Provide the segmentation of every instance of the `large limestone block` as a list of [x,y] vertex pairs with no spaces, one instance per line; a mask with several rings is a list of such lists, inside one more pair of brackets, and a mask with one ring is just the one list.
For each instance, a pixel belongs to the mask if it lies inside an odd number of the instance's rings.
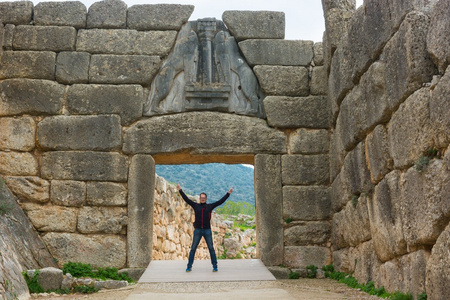
[[127,213],[126,208],[120,207],[89,207],[85,206],[79,210],[78,215],[77,228],[78,232],[86,234],[99,233],[107,233],[116,234],[121,233],[124,228],[127,224]]
[[13,48],[17,50],[52,51],[58,52],[61,51],[68,51],[75,50],[76,34],[76,28],[65,26],[34,26],[20,25],[15,27],[14,33]]
[[1,31],[3,32],[3,36],[4,37],[0,38],[1,41],[3,38],[3,50],[12,50],[12,46],[14,33],[15,25],[11,24],[5,24],[4,27],[2,27]]
[[329,219],[330,215],[330,189],[328,188],[312,186],[283,186],[283,220],[288,220],[286,219],[305,221],[316,221]]
[[115,84],[133,84],[150,85],[154,76],[155,76],[159,69],[161,64],[161,59],[157,56],[131,55],[93,55],[91,58],[89,73],[89,79],[90,83]]
[[157,31],[139,32],[135,30],[124,30],[117,29],[113,30],[103,29],[93,29],[89,30],[80,30],[78,33],[76,51],[84,51],[93,54],[122,54],[153,55],[166,56],[170,51],[175,41],[177,31]]
[[429,252],[425,250],[420,250],[389,261],[380,266],[380,276],[381,284],[385,287],[388,292],[400,291],[404,293],[411,293],[417,300],[417,296],[425,291],[425,286],[427,262],[430,256]]
[[57,205],[73,207],[80,207],[84,205],[86,201],[86,183],[81,181],[59,180],[52,180],[51,183],[50,195],[50,199],[53,204]]
[[315,66],[312,71],[312,75],[310,85],[310,93],[313,95],[327,95],[328,91],[328,79],[327,75],[326,68],[322,66]]
[[259,154],[255,156],[255,176],[256,220],[258,229],[256,234],[257,244],[257,254],[265,265],[270,266],[279,265],[283,263],[283,215],[283,201],[281,175],[281,159],[279,155],[273,155]]
[[0,11],[1,19],[4,24],[27,25],[31,23],[33,12],[33,3],[30,1],[17,1],[13,2],[0,2]]
[[297,128],[301,127],[312,128],[329,128],[330,124],[330,117],[329,104],[327,98],[322,96],[295,97],[269,96],[264,99],[264,106],[268,122],[270,126],[284,128]]
[[400,175],[400,171],[393,171],[384,177],[384,178],[376,187],[373,197],[368,197],[368,208],[370,223],[370,228],[374,247],[378,257],[383,263],[406,253],[407,249],[406,241],[403,232],[401,206],[402,205],[399,185]]
[[67,180],[96,181],[107,181],[124,182],[127,180],[128,168],[128,158],[118,153],[92,152],[76,152],[70,151],[64,152],[56,151],[54,152],[48,152],[43,154],[41,160],[41,176],[45,179],[63,179]]
[[127,188],[122,184],[115,183],[109,182],[87,182],[87,204],[95,206],[125,206],[127,203]]
[[320,267],[331,263],[331,254],[330,249],[326,247],[312,246],[286,246],[284,256],[284,263],[285,267],[306,269],[307,266],[312,265],[318,266]]
[[51,267],[47,267],[39,270],[38,281],[38,282],[44,290],[44,291],[60,289],[62,284],[63,278],[63,271],[59,269]]
[[55,76],[55,69],[56,53],[47,51],[3,51],[0,56],[0,79],[15,78],[22,78],[45,79],[53,80]]
[[347,203],[344,209],[333,215],[331,224],[332,228],[331,239],[334,249],[342,249],[350,246],[355,247],[362,243],[371,239],[371,234],[367,202],[367,198],[371,195],[362,195],[358,197],[355,197]]
[[448,117],[448,113],[450,110],[450,101],[448,100],[448,96],[450,93],[450,67],[447,67],[447,70],[445,74],[434,89],[432,93],[432,97],[430,101],[429,107],[430,115],[430,119],[432,123],[432,127],[436,130],[433,135],[436,142],[436,147],[443,148],[450,143],[450,118]]
[[317,129],[306,129],[302,128],[296,130],[290,134],[289,139],[289,147],[292,154],[321,154],[328,153],[329,149],[329,145],[330,139],[328,131],[323,129],[315,130]]
[[87,18],[87,28],[126,28],[127,18],[127,6],[125,2],[118,0],[104,0],[96,2],[89,7]]
[[239,46],[250,66],[259,65],[273,65],[296,66],[309,66],[313,58],[313,47],[314,43],[312,41],[290,40],[260,39],[252,39],[239,42]]
[[254,71],[264,92],[266,95],[283,96],[309,96],[309,78],[308,71],[305,67],[283,66],[261,66],[259,65],[254,67]]
[[322,155],[282,155],[282,177],[283,185],[309,185],[313,184],[318,185],[324,185],[329,184],[329,159],[328,155]]
[[60,206],[44,206],[36,204],[28,203],[23,206],[26,212],[33,225],[38,231],[43,232],[75,232],[77,224],[77,213],[75,208],[68,208]]
[[24,200],[40,203],[44,203],[49,201],[50,197],[50,186],[49,182],[38,177],[30,176],[24,177],[10,176],[6,176],[5,179],[8,186],[11,190],[19,199]]
[[118,149],[122,143],[122,132],[120,124],[120,117],[116,115],[101,115],[99,116],[56,116],[48,117],[39,123],[37,135],[40,147],[46,150],[97,150],[104,151]]
[[388,128],[389,151],[394,163],[394,168],[404,168],[413,165],[418,159],[420,155],[430,148],[432,148],[434,143],[433,138],[435,130],[431,124],[429,108],[430,96],[430,90],[427,88],[422,88],[411,96],[403,103],[393,115]]
[[345,157],[347,153],[343,145],[342,138],[340,134],[339,134],[334,130],[332,134],[331,133],[330,144],[330,179],[331,181],[335,179],[337,175],[340,172],[344,162]]
[[352,151],[347,154],[344,161],[344,165],[341,172],[341,178],[346,186],[350,187],[350,192],[354,195],[358,195],[364,193],[369,194],[373,189],[373,185],[370,178],[370,173],[367,166],[365,148],[365,143],[361,141]]
[[86,6],[82,2],[78,1],[66,1],[62,2],[41,2],[36,5],[34,9],[34,17],[33,15],[34,24],[40,26],[48,26],[52,25],[59,26],[71,26],[77,28],[82,28],[86,27]]
[[8,150],[31,151],[35,146],[35,136],[36,126],[34,120],[30,117],[22,117],[18,118],[0,118],[0,150]]
[[55,75],[58,82],[66,84],[87,83],[89,79],[89,73],[90,54],[85,52],[60,52],[57,57],[56,64],[56,71]]
[[354,277],[360,282],[366,283],[369,281],[374,281],[376,285],[381,286],[380,281],[380,277],[379,270],[381,263],[378,259],[373,247],[373,243],[370,239],[369,241],[362,243],[356,247],[349,249],[347,258],[348,264],[349,264],[347,268],[352,272]]
[[37,159],[31,154],[27,152],[0,152],[0,174],[6,175],[19,176],[34,176],[38,175],[38,166]]
[[343,173],[339,173],[332,182],[331,187],[331,212],[337,212],[344,208],[347,203],[353,198],[353,194],[351,193],[351,189],[348,181],[343,178]]
[[426,41],[430,20],[429,16],[421,12],[410,12],[405,18],[398,31],[385,46],[381,60],[386,61],[386,93],[388,102],[391,109],[395,108],[407,97],[417,90],[422,87],[423,83],[430,82],[436,71],[432,60],[426,49],[427,46]]
[[329,240],[331,231],[331,227],[329,222],[302,222],[298,223],[294,223],[291,227],[286,228],[284,231],[284,240],[286,246],[305,246],[313,244],[317,245],[321,245],[325,246]]
[[5,80],[0,83],[0,116],[27,114],[36,115],[58,114],[62,107],[62,103],[64,94],[64,86],[51,81],[43,80],[21,79],[12,79],[8,80]]
[[378,183],[393,167],[393,161],[389,153],[388,136],[386,127],[382,125],[378,125],[367,137],[365,141],[366,153],[366,158],[368,166],[370,173],[372,183]]
[[194,5],[162,4],[155,4],[151,5],[147,4],[145,5],[133,5],[128,9],[127,22],[128,28],[139,30],[179,30],[184,23],[186,23],[194,10]]
[[450,3],[447,1],[442,1],[437,1],[430,14],[431,18],[430,26],[426,42],[427,48],[435,63],[439,67],[439,71],[442,75],[450,62],[450,42],[448,38],[450,34],[450,18],[447,17],[450,15]]
[[431,255],[426,266],[426,288],[428,299],[435,300],[445,299],[450,294],[450,285],[448,284],[450,281],[450,268],[449,270],[450,258],[449,252],[450,246],[450,223],[440,235],[432,249]]
[[152,154],[188,151],[192,154],[226,154],[285,153],[286,149],[286,136],[281,132],[267,126],[266,120],[244,116],[214,112],[190,112],[179,114],[161,116],[138,122],[125,131],[123,151],[127,153],[143,153]]
[[119,114],[121,117],[121,125],[128,125],[135,121],[142,116],[142,107],[144,100],[144,91],[142,87],[138,85],[88,85],[75,84],[69,87],[67,93],[67,108],[71,114],[79,114],[83,115],[96,114]]
[[284,39],[285,33],[285,12],[269,11],[225,11],[222,15],[222,19],[232,34],[238,42],[247,39]]
[[109,267],[122,268],[125,266],[126,258],[126,241],[124,237],[119,235],[84,235],[73,233],[56,233],[52,232],[44,235],[43,238],[52,255],[57,259],[60,266],[70,261],[75,262],[80,262],[90,264],[95,268],[102,267]]
[[[314,50],[314,65],[317,66],[323,66],[324,64],[324,59],[323,46],[323,42],[318,42],[314,44],[313,52]],[[327,89],[327,83],[325,88]]]
[[146,267],[151,259],[149,254],[153,246],[152,231],[153,233],[153,214],[154,204],[155,182],[155,163],[152,157],[148,155],[134,155],[130,166],[128,188],[129,188],[128,201],[128,216],[129,220],[127,228],[127,240],[128,258],[127,256],[128,267]]
[[402,177],[401,187],[403,207],[402,208],[402,216],[403,230],[408,247],[412,249],[426,245],[433,245],[447,224],[450,213],[450,185],[447,183],[450,182],[450,152],[447,152],[443,159],[436,159],[431,161],[424,172],[420,173],[414,168],[410,168]]

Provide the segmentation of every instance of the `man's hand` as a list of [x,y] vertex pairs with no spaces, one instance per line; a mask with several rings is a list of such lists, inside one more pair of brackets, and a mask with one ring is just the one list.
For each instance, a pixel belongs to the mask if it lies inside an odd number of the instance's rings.
[[181,188],[179,184],[177,184],[176,188],[179,192],[181,189]]
[[228,192],[230,195],[233,191],[233,188],[231,187]]

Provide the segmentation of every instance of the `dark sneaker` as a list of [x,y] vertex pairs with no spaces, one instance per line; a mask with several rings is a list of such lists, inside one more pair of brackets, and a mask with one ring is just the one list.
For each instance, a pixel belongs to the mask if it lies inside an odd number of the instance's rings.
[[190,268],[188,268],[187,267],[186,272],[191,272],[193,270]]
[[213,272],[218,272],[218,268],[217,267],[213,267]]

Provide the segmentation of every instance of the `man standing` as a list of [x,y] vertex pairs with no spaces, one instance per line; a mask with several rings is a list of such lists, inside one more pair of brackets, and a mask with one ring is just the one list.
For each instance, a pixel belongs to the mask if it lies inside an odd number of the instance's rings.
[[207,196],[204,192],[200,194],[200,203],[197,203],[188,198],[182,190],[179,184],[177,184],[177,189],[181,195],[185,202],[193,208],[195,213],[194,232],[193,240],[191,248],[189,255],[189,259],[187,267],[186,272],[191,272],[196,250],[200,241],[203,236],[208,247],[213,267],[213,272],[218,272],[217,263],[217,259],[215,251],[213,245],[213,240],[210,223],[211,215],[213,209],[222,204],[227,200],[231,193],[232,193],[233,189],[231,187],[229,190],[220,200],[210,204],[206,204]]

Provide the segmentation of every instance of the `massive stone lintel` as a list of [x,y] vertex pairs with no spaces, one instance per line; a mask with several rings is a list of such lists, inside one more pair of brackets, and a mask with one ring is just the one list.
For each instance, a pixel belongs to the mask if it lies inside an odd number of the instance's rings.
[[148,116],[168,113],[199,110],[212,110],[237,113],[265,118],[262,102],[264,95],[258,83],[256,76],[240,54],[235,38],[231,36],[223,23],[213,18],[207,18],[187,23],[180,31],[173,51],[166,60],[152,84],[150,95],[144,108],[144,115]]

